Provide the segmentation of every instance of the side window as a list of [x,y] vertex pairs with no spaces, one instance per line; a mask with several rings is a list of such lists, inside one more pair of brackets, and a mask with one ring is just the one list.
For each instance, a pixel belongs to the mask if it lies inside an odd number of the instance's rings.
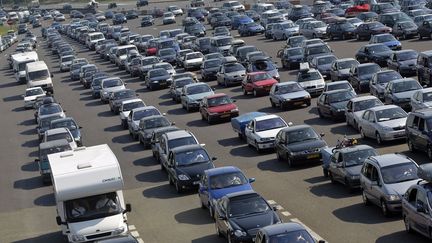
[[417,193],[417,195],[416,202],[417,206],[421,206],[425,209],[426,213],[428,213],[427,204],[428,206],[427,201],[426,194],[421,190],[420,189]]
[[419,55],[417,61],[419,66],[420,65],[424,65],[423,59],[421,55]]
[[370,179],[371,177],[371,168],[372,168],[370,164],[368,163],[364,163],[364,165],[362,169],[362,173],[366,178]]
[[411,190],[407,192],[407,196],[408,202],[414,206],[415,206],[417,195],[417,190],[418,189],[415,188],[411,189]]
[[352,101],[349,101],[347,104],[347,109],[348,111],[352,111],[352,105],[353,105]]
[[371,112],[370,111],[366,111],[363,115],[363,117],[361,117],[365,120],[368,120],[369,118],[369,116]]
[[414,115],[410,115],[407,117],[406,126],[408,127],[412,127],[413,125],[413,121],[415,116]]
[[379,181],[378,169],[374,166],[370,166],[372,167],[371,176],[371,181]]
[[419,118],[419,120],[418,127],[419,131],[424,131],[425,126],[424,122],[425,124],[425,120],[421,118]]
[[370,122],[375,122],[375,116],[373,112],[370,112],[368,120]]
[[420,118],[416,116],[415,116],[413,120],[413,126],[411,127],[418,129],[419,120]]

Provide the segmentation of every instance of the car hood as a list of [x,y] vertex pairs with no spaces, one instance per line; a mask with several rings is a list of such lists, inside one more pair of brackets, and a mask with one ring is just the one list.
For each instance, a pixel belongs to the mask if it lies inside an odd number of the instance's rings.
[[235,109],[238,107],[234,104],[225,104],[227,105],[222,105],[214,107],[209,107],[208,110],[209,112],[214,113],[223,113],[221,112],[232,111],[230,110]]
[[319,150],[327,145],[324,140],[319,139],[315,139],[317,140],[308,140],[301,142],[287,145],[287,146],[292,152],[296,152],[305,151],[303,152],[309,151],[313,151],[317,149]]
[[404,182],[392,184],[386,184],[387,192],[390,194],[396,194],[400,196],[404,195],[410,186],[411,186],[417,183],[420,180],[413,180]]
[[245,74],[247,72],[243,71],[238,71],[234,72],[230,72],[225,74],[227,76],[240,76]]
[[108,88],[103,88],[103,91],[106,92],[112,92],[124,89],[126,88],[122,85],[121,86],[117,86]]
[[238,186],[230,187],[219,189],[212,189],[211,188],[210,193],[213,199],[218,199],[228,194],[236,192],[244,191],[248,190],[252,190],[252,188],[250,184],[244,184]]
[[384,127],[392,127],[390,128],[397,127],[405,127],[406,122],[406,118],[401,118],[397,119],[386,121],[379,122],[380,125]]
[[400,66],[413,66],[417,64],[417,59],[409,59],[411,60],[399,61]]
[[348,102],[349,101],[343,101],[341,102],[331,103],[330,106],[336,109],[340,109],[344,110],[345,109]]
[[392,94],[395,95],[393,96],[399,99],[410,99],[415,92],[419,90],[411,90],[413,91],[409,91],[397,93]]
[[286,93],[286,94],[279,95],[280,98],[285,99],[291,99],[301,97],[309,96],[309,93],[303,90],[299,91],[290,93]]
[[192,179],[198,180],[203,174],[205,170],[209,169],[214,168],[213,164],[209,161],[207,162],[206,162],[195,164],[188,166],[176,167],[176,171],[178,175],[183,174],[187,175],[188,176]]
[[271,210],[269,210],[268,212],[251,215],[244,216],[242,217],[230,218],[231,223],[236,225],[240,228],[246,231],[253,229],[261,228],[266,226],[271,225],[275,222],[275,213]]
[[278,128],[264,131],[256,132],[256,136],[257,135],[262,138],[275,137],[280,130],[286,127],[281,127],[283,128]]
[[103,232],[111,231],[118,228],[122,226],[126,227],[123,216],[121,213],[119,214],[103,218],[73,223],[68,223],[69,231],[70,229],[71,234],[80,235],[91,235],[96,233]]
[[382,43],[388,46],[398,45],[402,45],[401,44],[399,41],[395,40],[394,41],[390,41]]
[[150,81],[155,81],[166,80],[170,78],[170,75],[165,75],[161,76],[153,77],[149,78]]
[[352,166],[348,167],[345,167],[345,169],[347,173],[347,174],[355,176],[357,175],[361,175],[360,174],[362,167],[362,165],[361,164],[359,165]]
[[214,93],[212,90],[211,92],[207,92],[191,95],[187,95],[187,99],[188,98],[191,100],[196,100],[201,99],[207,96],[214,94]]
[[199,63],[203,61],[203,58],[194,58],[196,59],[191,59],[184,61],[187,63]]
[[255,86],[270,86],[278,82],[273,79],[266,79],[268,80],[263,80],[255,82],[254,83]]

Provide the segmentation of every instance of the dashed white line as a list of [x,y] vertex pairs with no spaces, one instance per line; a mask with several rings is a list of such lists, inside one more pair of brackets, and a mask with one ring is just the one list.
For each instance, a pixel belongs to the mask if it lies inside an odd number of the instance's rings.
[[140,237],[139,233],[136,229],[135,225],[128,225],[129,232],[132,236],[136,238],[139,243],[144,243],[144,240],[141,238]]
[[128,227],[130,232],[131,231],[136,230],[136,227],[134,225],[129,225]]
[[298,219],[296,218],[291,219],[292,222],[295,222],[302,225],[312,236],[313,237],[317,240],[319,241],[322,240],[326,242],[327,242],[326,240],[313,231],[307,226]]
[[273,205],[277,203],[273,200],[267,200],[267,202],[271,205]]
[[290,214],[288,211],[285,211],[281,212],[281,214],[287,217],[291,216],[291,212]]
[[140,236],[139,235],[138,231],[131,231],[130,233],[132,236],[136,238]]

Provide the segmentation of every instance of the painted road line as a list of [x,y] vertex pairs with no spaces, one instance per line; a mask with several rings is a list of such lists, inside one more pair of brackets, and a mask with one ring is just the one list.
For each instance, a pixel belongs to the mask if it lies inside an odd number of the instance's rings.
[[292,216],[290,215],[292,214],[287,211],[284,211],[280,213],[286,217]]
[[134,225],[130,225],[129,226],[128,225],[129,231],[133,231],[137,229],[136,228]]
[[291,219],[292,222],[295,222],[302,225],[312,236],[314,238],[319,241],[322,240],[326,242],[327,242],[326,240],[313,231],[307,226],[298,219],[296,218]]
[[140,236],[139,235],[138,231],[131,231],[130,233],[132,236],[136,238]]
[[144,241],[140,238],[139,238],[136,240],[140,243],[144,243]]
[[267,202],[271,205],[273,205],[277,203],[273,200],[267,200]]
[[280,211],[285,209],[280,205],[276,205],[276,209]]

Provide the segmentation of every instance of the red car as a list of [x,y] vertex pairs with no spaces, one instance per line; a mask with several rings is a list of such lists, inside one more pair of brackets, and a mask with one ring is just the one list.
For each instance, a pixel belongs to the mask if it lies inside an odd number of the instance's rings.
[[223,93],[219,93],[217,94],[211,95],[204,98],[201,103],[199,110],[201,114],[202,120],[206,120],[210,124],[217,120],[229,120],[233,117],[238,117],[239,113],[238,107],[234,104],[235,100],[233,100],[227,95]]
[[345,12],[345,17],[356,17],[359,13],[364,12],[369,12],[370,10],[370,4],[367,2],[369,1],[359,0],[361,1],[356,1],[354,2],[354,6],[347,8]]
[[157,40],[151,40],[148,45],[146,49],[146,56],[152,56],[156,55],[157,51],[158,51],[157,46],[158,45]]
[[264,94],[268,94],[272,86],[276,83],[278,83],[279,82],[266,72],[251,72],[253,73],[248,73],[246,78],[242,82],[242,88],[244,95],[246,95],[251,92],[252,92],[254,96],[256,96]]

